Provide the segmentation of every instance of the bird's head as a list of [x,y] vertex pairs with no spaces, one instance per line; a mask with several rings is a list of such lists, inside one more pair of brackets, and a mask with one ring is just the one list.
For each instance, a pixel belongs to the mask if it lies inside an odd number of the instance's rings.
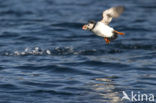
[[94,27],[96,23],[96,22],[92,20],[87,22],[89,23],[84,25],[83,25],[82,29],[85,30],[92,30]]

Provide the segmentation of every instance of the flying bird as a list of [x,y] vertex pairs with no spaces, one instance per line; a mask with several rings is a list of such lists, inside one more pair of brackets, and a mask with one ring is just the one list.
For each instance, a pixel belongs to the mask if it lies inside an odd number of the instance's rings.
[[94,33],[99,36],[104,37],[104,39],[106,42],[107,45],[108,43],[109,45],[110,41],[115,40],[118,36],[119,35],[124,35],[124,33],[120,32],[119,32],[115,30],[111,27],[110,28],[109,24],[112,20],[113,18],[117,18],[121,15],[119,14],[122,14],[124,10],[124,7],[122,6],[115,6],[117,7],[113,7],[104,11],[103,12],[102,16],[103,16],[102,20],[97,22],[96,22],[92,20],[88,21],[88,24],[83,25],[82,29],[85,30],[89,30],[93,32]]

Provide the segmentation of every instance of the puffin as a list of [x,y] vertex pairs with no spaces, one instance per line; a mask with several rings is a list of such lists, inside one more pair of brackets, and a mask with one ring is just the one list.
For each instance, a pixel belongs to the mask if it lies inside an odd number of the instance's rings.
[[110,43],[110,41],[115,40],[118,36],[119,35],[125,35],[125,33],[120,32],[109,26],[109,24],[112,20],[113,18],[117,18],[122,14],[124,10],[124,6],[115,6],[117,7],[113,7],[103,11],[102,15],[103,17],[101,21],[98,21],[96,22],[93,20],[88,21],[88,23],[82,26],[82,29],[85,30],[89,30],[91,31],[98,36],[103,37],[107,45],[108,44]]

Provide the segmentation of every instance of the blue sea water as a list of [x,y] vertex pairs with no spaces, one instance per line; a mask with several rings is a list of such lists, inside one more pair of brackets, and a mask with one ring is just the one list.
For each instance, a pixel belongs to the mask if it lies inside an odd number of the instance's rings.
[[[156,0],[1,0],[0,3],[0,103],[127,103],[131,102],[127,100],[121,101],[123,95],[121,91],[125,91],[129,96],[132,91],[136,93],[141,92],[140,93],[152,94],[156,96],[156,19]],[[124,5],[126,9],[119,19],[114,19],[110,25],[120,32],[125,32],[126,36],[118,36],[120,37],[106,46],[104,39],[95,35],[88,31],[84,31],[81,29],[83,24],[87,23],[88,20],[100,20],[102,15],[102,11],[116,5]],[[148,101],[144,101],[144,103],[151,103]]]

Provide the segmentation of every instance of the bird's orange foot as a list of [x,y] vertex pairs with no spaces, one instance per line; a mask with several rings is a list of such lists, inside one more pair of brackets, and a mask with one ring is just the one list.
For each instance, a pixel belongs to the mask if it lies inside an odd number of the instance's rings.
[[125,33],[119,32],[115,30],[114,31],[114,32],[120,35],[125,35]]
[[108,38],[104,38],[104,39],[106,42],[107,45],[108,43],[109,45],[110,41]]

